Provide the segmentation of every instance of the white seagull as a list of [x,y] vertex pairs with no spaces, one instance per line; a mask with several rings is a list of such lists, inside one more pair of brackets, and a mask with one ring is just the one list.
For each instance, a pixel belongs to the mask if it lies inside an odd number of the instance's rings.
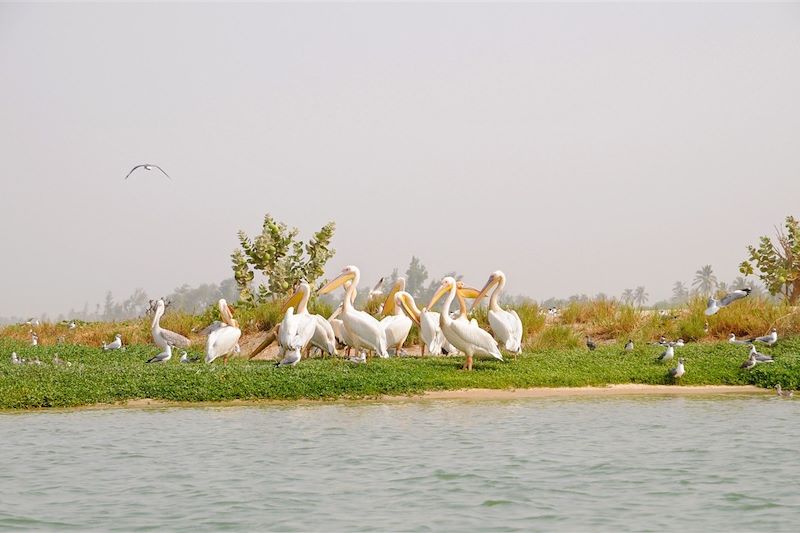
[[758,363],[771,363],[775,361],[771,356],[758,352],[754,345],[750,345],[750,356],[755,358]]
[[739,367],[746,370],[750,370],[754,368],[758,363],[758,362],[755,357],[755,355],[751,353],[747,360],[743,363]]
[[776,328],[772,328],[770,333],[767,335],[751,339],[750,342],[759,342],[771,346],[775,344],[778,340],[778,336]]
[[737,300],[747,297],[752,292],[750,288],[736,290],[724,296],[724,297],[718,300],[712,297],[708,299],[707,308],[704,313],[709,316],[716,314],[720,309],[729,305]]
[[38,336],[36,333],[32,333],[31,336],[31,346],[37,346],[38,344]]
[[658,359],[658,361],[664,361],[671,360],[674,356],[674,347],[672,346],[667,346],[666,349],[661,355]]
[[684,358],[679,358],[677,367],[670,369],[669,376],[674,379],[678,379],[682,377],[685,373],[684,362]]
[[737,340],[735,335],[734,333],[730,333],[728,337],[728,342],[732,344],[741,345],[746,345],[750,344],[750,342],[741,340]]
[[166,345],[166,346],[162,352],[146,361],[146,363],[160,363],[168,361],[172,356],[172,348],[170,345]]
[[135,171],[140,168],[142,168],[147,171],[150,171],[154,169],[157,169],[169,179],[171,178],[160,166],[153,164],[139,164],[141,165],[134,166],[125,177],[124,179],[128,179],[129,176]]
[[18,357],[16,353],[17,352],[12,352],[11,357],[11,363],[17,365],[23,364],[22,363],[22,362]]
[[160,320],[165,311],[165,304],[163,299],[159,299],[157,303],[154,317],[151,326],[151,334],[155,344],[164,351],[169,346],[182,348],[189,347],[191,343],[189,339],[179,334],[160,327]]
[[108,344],[103,343],[103,350],[107,351],[110,350],[120,350],[123,346],[122,339],[120,334],[115,334],[115,340]]
[[625,344],[624,349],[626,352],[630,352],[634,350],[634,343],[631,338],[629,341]]

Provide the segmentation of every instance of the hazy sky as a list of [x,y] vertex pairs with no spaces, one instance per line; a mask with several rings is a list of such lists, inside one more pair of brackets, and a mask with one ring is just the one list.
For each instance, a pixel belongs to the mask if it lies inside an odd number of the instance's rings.
[[[138,286],[157,296],[185,282],[193,285],[228,278],[237,229],[256,232],[266,211],[299,228],[304,236],[331,219],[338,225],[330,274],[347,264],[360,265],[367,284],[418,254],[433,276],[455,269],[477,286],[496,268],[507,272],[510,292],[542,298],[580,293],[620,293],[624,288],[645,284],[654,300],[668,296],[674,280],[688,281],[699,266],[710,262],[723,280],[735,277],[746,246],[791,213],[800,216],[800,5],[685,4],[343,5],[24,5],[0,4],[0,143],[2,155],[0,315],[54,314],[100,301],[108,289],[121,298]],[[144,161],[160,163],[174,179],[144,172],[122,181],[129,168]]]

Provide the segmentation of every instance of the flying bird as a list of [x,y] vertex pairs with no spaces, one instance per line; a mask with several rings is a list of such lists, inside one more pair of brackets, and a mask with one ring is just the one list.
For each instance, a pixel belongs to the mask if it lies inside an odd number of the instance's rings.
[[670,369],[669,376],[674,379],[678,379],[682,377],[685,373],[684,360],[683,358],[679,358],[677,367]]
[[737,300],[747,297],[751,293],[751,288],[745,288],[743,289],[739,289],[727,294],[722,298],[718,300],[712,297],[708,299],[707,308],[704,313],[708,316],[716,314],[720,309],[729,305]]
[[141,165],[134,166],[124,178],[127,180],[130,175],[135,171],[140,168],[142,168],[147,171],[150,171],[154,169],[157,169],[169,179],[171,178],[160,166],[153,164],[139,164]]

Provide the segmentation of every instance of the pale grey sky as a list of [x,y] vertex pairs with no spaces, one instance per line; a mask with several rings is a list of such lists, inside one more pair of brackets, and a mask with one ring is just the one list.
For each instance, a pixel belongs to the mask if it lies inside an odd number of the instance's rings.
[[[496,268],[507,272],[510,292],[542,298],[580,293],[619,293],[626,287],[646,285],[653,301],[667,296],[674,280],[688,281],[699,266],[710,262],[723,280],[734,277],[747,245],[797,210],[800,193],[800,4],[651,4],[161,5],[1,5],[0,13],[0,137],[2,172],[0,315],[54,314],[101,300],[108,289],[123,297],[139,286],[155,296],[181,284],[217,281],[230,276],[229,258],[239,228],[255,233],[265,212],[300,228],[304,236],[333,218],[338,226],[330,274],[347,264],[359,265],[368,283],[418,254],[433,275],[456,269],[477,286]],[[121,179],[134,164],[161,163],[173,180],[149,172]]]

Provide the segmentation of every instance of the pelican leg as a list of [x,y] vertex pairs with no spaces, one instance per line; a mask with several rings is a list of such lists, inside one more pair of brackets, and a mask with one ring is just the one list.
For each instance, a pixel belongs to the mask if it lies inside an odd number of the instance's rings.
[[466,360],[462,369],[470,371],[473,369],[473,356],[468,354],[466,357]]
[[425,347],[424,343],[421,343],[420,346],[420,357],[423,357],[424,355],[424,347]]

